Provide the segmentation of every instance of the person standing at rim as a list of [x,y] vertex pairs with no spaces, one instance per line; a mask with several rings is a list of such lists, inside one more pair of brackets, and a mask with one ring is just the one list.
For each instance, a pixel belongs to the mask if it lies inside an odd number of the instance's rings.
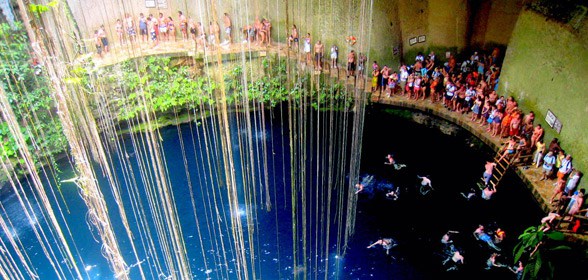
[[356,59],[355,52],[352,50],[351,50],[347,57],[347,79],[350,76],[354,77],[355,75],[356,63]]
[[556,159],[552,151],[549,151],[545,156],[543,159],[543,167],[542,176],[539,181],[542,181],[548,179],[552,174]]
[[288,39],[288,45],[289,47],[294,49],[295,52],[299,51],[299,36],[297,28],[295,24],[293,24],[292,28],[291,33]]
[[331,66],[332,69],[337,69],[338,67],[338,48],[336,45],[332,45],[330,52]]
[[[231,33],[232,29],[232,23],[229,17],[228,13],[224,13],[223,20],[224,25],[225,29],[226,38],[225,40],[230,44],[232,44],[232,37]],[[219,39],[220,41],[220,38]]]
[[183,13],[182,11],[178,11],[179,22],[180,30],[181,31],[183,40],[187,40],[188,38],[188,23],[187,19]]
[[321,42],[321,40],[318,40],[314,47],[314,55],[315,69],[319,70],[320,71],[322,70],[322,66],[324,55],[324,46]]
[[306,63],[309,63],[311,60],[311,53],[310,55],[311,49],[311,37],[310,33],[307,33],[306,37],[304,39],[303,45],[305,56],[306,54]]

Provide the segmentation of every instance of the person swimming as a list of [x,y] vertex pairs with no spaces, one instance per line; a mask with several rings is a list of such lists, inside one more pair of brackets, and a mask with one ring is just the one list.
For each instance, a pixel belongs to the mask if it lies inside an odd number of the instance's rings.
[[417,178],[421,179],[420,188],[420,192],[422,195],[426,195],[427,194],[431,191],[434,190],[432,186],[431,181],[427,176],[421,176],[417,175]]
[[383,164],[391,165],[396,169],[394,170],[399,170],[407,166],[404,164],[400,164],[396,162],[391,153],[386,156],[387,161]]
[[473,233],[474,237],[478,240],[482,241],[488,244],[488,246],[496,250],[496,251],[500,251],[502,250],[495,245],[491,236],[485,232],[484,227],[483,225],[479,225],[479,226]]
[[377,245],[381,245],[385,250],[386,248],[386,252],[387,256],[389,254],[389,250],[397,246],[398,244],[394,239],[390,238],[383,238],[366,247],[369,249]]

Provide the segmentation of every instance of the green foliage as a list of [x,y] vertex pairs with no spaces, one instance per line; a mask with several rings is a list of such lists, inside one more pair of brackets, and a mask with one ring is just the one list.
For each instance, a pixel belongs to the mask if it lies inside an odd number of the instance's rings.
[[[316,109],[349,109],[354,102],[343,85],[330,81],[326,75],[320,75],[321,83],[316,83],[318,76],[305,75],[288,78],[286,60],[275,57],[249,61],[245,66],[240,64],[224,71],[225,99],[221,100],[218,84],[211,76],[195,75],[196,70],[186,65],[175,66],[174,58],[153,56],[124,62],[113,66],[97,76],[96,84],[106,85],[104,91],[115,93],[112,111],[116,112],[118,120],[123,121],[139,117],[147,112],[156,114],[160,124],[166,123],[202,105],[213,105],[223,100],[230,108],[240,108],[246,104],[257,104],[262,103],[267,107],[274,107],[286,101],[301,102],[312,105]],[[69,82],[76,83],[81,81],[75,77]]]
[[55,0],[50,2],[49,1],[46,5],[38,4],[34,4],[30,3],[29,6],[29,10],[34,14],[40,14],[46,12],[50,10],[50,8],[55,7],[57,6],[59,2]]
[[515,263],[521,260],[525,265],[523,279],[554,279],[555,268],[554,261],[554,254],[559,251],[567,251],[572,249],[568,246],[561,243],[564,239],[564,233],[557,231],[552,231],[544,232],[540,226],[533,226],[526,229],[518,238],[519,241],[513,250],[514,259]]
[[[45,156],[50,158],[54,155],[64,151],[66,141],[60,122],[53,117],[54,103],[50,93],[48,79],[41,73],[35,73],[35,70],[42,70],[42,66],[32,58],[28,44],[29,42],[21,23],[17,22],[16,29],[11,29],[9,25],[4,23],[0,25],[0,50],[2,62],[0,66],[0,79],[16,117],[19,122],[29,150],[33,152],[34,161],[41,162]],[[3,122],[0,126],[0,137],[2,137],[2,156],[8,157],[12,161],[16,160],[18,147],[9,130],[7,124]]]
[[151,56],[143,60],[128,61],[114,66],[103,76],[99,77],[124,97],[117,100],[119,120],[126,120],[134,118],[145,112],[154,112],[162,117],[179,109],[192,109],[202,104],[214,104],[214,99],[212,94],[217,87],[215,83],[204,77],[193,77],[188,66],[171,67],[171,58]]

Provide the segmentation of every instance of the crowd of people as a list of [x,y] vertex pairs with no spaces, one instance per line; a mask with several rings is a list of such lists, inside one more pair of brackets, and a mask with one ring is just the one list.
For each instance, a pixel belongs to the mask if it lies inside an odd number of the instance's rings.
[[[226,48],[233,43],[233,23],[228,13],[224,13],[221,18],[222,26],[216,21],[212,21],[203,23],[191,17],[187,17],[182,11],[178,11],[175,18],[171,15],[165,15],[161,12],[157,15],[140,13],[137,18],[127,13],[122,19],[117,19],[114,27],[117,42],[120,46],[128,44],[135,46],[139,44],[147,44],[151,47],[156,47],[162,42],[176,42],[181,40],[186,41],[191,40],[195,41],[197,50],[214,49],[218,46]],[[245,25],[241,30],[244,43],[253,42],[258,45],[269,46],[271,42],[271,24],[269,19],[256,17],[253,23]],[[101,25],[99,29],[95,30],[93,35],[97,55],[101,58],[110,51],[110,47],[105,26]]]
[[[474,51],[460,62],[453,53],[446,53],[447,62],[441,63],[434,52],[425,55],[419,51],[412,64],[403,64],[396,70],[386,65],[380,66],[377,61],[373,61],[371,76],[371,93],[377,95],[377,101],[394,96],[400,96],[414,100],[428,100],[432,103],[441,103],[444,108],[457,114],[467,114],[471,115],[468,119],[474,124],[484,128],[489,136],[504,139],[504,143],[500,151],[499,162],[504,159],[540,169],[541,175],[540,181],[552,179],[554,188],[550,203],[559,206],[560,215],[574,216],[582,212],[584,190],[578,190],[578,184],[583,174],[574,167],[572,155],[566,152],[561,146],[558,139],[554,137],[547,147],[544,141],[544,128],[539,124],[535,124],[535,115],[533,111],[523,113],[514,97],[501,95],[497,93],[501,70],[501,52],[498,47],[489,52]],[[488,200],[496,190],[495,186],[489,186],[495,162],[487,162],[483,176],[484,186],[481,196]],[[355,53],[351,51],[348,57],[348,75],[355,75]],[[463,195],[468,199],[475,196],[476,191]]]
[[[486,161],[482,178],[482,187],[462,194],[468,200],[478,196],[487,201],[497,192],[496,186],[490,182],[498,162],[505,160],[522,165],[524,169],[535,168],[541,176],[535,182],[547,181],[554,187],[551,199],[554,211],[541,221],[543,231],[547,231],[555,229],[562,230],[558,225],[559,220],[568,221],[570,232],[579,232],[588,218],[588,209],[584,204],[585,190],[577,187],[583,175],[581,171],[574,167],[572,154],[565,152],[557,138],[546,145],[544,128],[535,122],[535,115],[533,111],[525,112],[519,108],[518,103],[513,96],[502,96],[498,94],[498,85],[501,68],[500,50],[496,48],[489,53],[474,51],[460,63],[452,53],[447,55],[447,62],[441,64],[433,51],[426,56],[421,53],[417,54],[412,65],[403,64],[396,70],[386,65],[381,67],[377,61],[373,61],[371,75],[360,74],[371,78],[371,91],[377,101],[395,96],[426,102],[442,104],[443,108],[456,114],[467,115],[472,124],[484,128],[490,137],[499,138],[504,142],[495,160]],[[522,276],[524,266],[521,261],[511,266],[500,262],[499,245],[505,235],[504,231],[498,227],[488,230],[481,224],[473,233],[474,238],[487,246],[492,251],[486,263],[486,269],[506,268],[514,273],[519,280]],[[464,262],[464,255],[450,238],[458,232],[450,230],[441,240],[445,246],[443,264],[447,270],[457,270]],[[355,76],[357,57],[352,50],[348,55],[347,68],[348,76]],[[396,160],[387,158],[386,164],[396,166]]]

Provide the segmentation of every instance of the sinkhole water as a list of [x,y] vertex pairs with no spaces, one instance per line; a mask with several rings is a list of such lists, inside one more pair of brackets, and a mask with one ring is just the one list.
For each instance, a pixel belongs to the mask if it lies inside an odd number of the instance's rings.
[[[501,245],[501,262],[512,266],[512,249],[518,235],[529,226],[537,224],[543,213],[519,178],[509,172],[492,200],[473,199],[468,201],[460,193],[470,191],[482,175],[484,162],[492,157],[493,152],[468,133],[456,127],[452,136],[437,129],[411,121],[412,111],[376,106],[366,110],[360,177],[366,187],[358,195],[355,233],[345,247],[340,239],[339,199],[328,200],[329,189],[354,188],[347,183],[348,163],[334,169],[331,163],[347,160],[348,146],[340,144],[349,141],[352,130],[337,122],[344,113],[323,112],[312,114],[302,143],[291,152],[291,136],[284,110],[266,111],[263,123],[258,117],[252,117],[253,129],[247,132],[237,124],[245,122],[241,113],[230,113],[234,161],[239,163],[233,170],[238,185],[246,183],[256,186],[247,196],[247,202],[232,210],[228,206],[228,197],[218,165],[224,164],[218,151],[205,144],[218,141],[212,120],[161,129],[159,133],[188,259],[195,279],[236,279],[240,269],[234,246],[243,246],[251,263],[246,274],[262,279],[438,279],[443,275],[463,279],[514,279],[514,274],[505,268],[483,269],[492,250],[474,239],[472,234],[479,224],[504,228],[507,237]],[[138,268],[142,266],[147,279],[164,279],[173,274],[173,269],[162,265],[166,249],[159,246],[158,237],[143,240],[142,233],[160,227],[151,216],[160,214],[145,189],[145,184],[138,170],[148,169],[139,133],[124,137],[125,157],[130,166],[116,165],[117,178],[121,178],[124,207],[133,214],[127,217],[137,245],[135,257],[118,215],[111,191],[103,189],[116,235],[128,267],[130,279],[141,279]],[[61,221],[72,235],[68,239],[73,251],[83,262],[76,264],[88,279],[115,279],[102,253],[104,249],[86,222],[87,209],[74,183],[63,183],[52,204],[62,212]],[[5,185],[1,190],[2,204],[1,215],[12,222],[10,231],[1,236],[5,243],[9,234],[23,242],[40,279],[55,279],[55,272],[37,244],[29,222],[21,211],[11,189]],[[440,242],[441,236],[449,230],[460,231],[452,239],[465,257],[465,264],[452,272],[441,263],[446,257]],[[380,246],[365,248],[380,238],[393,238],[399,244],[388,253]],[[305,182],[306,201],[292,199],[300,189],[292,193],[292,178]],[[424,195],[419,192],[417,174],[431,178],[434,190]],[[231,217],[240,220],[248,237],[234,241]],[[399,171],[384,164],[386,154],[393,154],[397,162],[407,165]],[[60,165],[62,180],[75,176],[65,160]],[[329,127],[345,130],[345,136],[329,138]],[[399,199],[387,199],[384,194],[392,188],[399,188]],[[293,158],[298,153],[307,153],[308,157],[302,162]],[[290,171],[305,172],[305,177],[291,177]],[[36,222],[42,226],[47,223],[38,212]],[[431,117],[438,125],[451,125]],[[119,157],[114,151],[112,155],[115,166]],[[137,182],[135,188],[125,182]],[[104,178],[99,185],[109,184]],[[240,137],[248,139],[245,146]]]

